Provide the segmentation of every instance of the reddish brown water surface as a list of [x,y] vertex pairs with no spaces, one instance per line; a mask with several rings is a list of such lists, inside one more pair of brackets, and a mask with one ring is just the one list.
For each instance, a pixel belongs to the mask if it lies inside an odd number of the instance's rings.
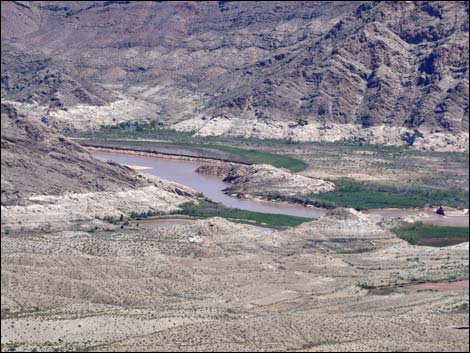
[[[118,152],[100,152],[92,153],[98,158],[117,162],[124,165],[133,166],[143,172],[185,185],[203,194],[208,198],[214,201],[219,202],[228,207],[264,213],[281,214],[311,218],[317,218],[325,214],[328,210],[312,207],[305,207],[300,205],[248,199],[240,199],[227,195],[222,190],[231,185],[222,181],[219,177],[199,174],[194,171],[199,167],[209,163],[204,161],[170,159],[129,154]],[[454,226],[469,227],[469,216],[441,216],[428,209],[373,209],[365,212],[366,213],[381,215],[387,217],[398,218],[413,217],[422,222],[442,226]]]
[[195,172],[198,167],[207,164],[202,161],[195,161],[167,159],[143,156],[127,155],[122,153],[98,152],[93,155],[101,159],[114,161],[124,165],[137,166],[144,173],[150,174],[185,185],[203,194],[208,198],[214,201],[219,202],[228,207],[264,213],[281,214],[311,218],[317,218],[326,213],[325,209],[306,207],[299,205],[258,200],[240,199],[225,194],[222,190],[231,185],[229,183],[225,183],[218,177],[214,176],[202,175]]

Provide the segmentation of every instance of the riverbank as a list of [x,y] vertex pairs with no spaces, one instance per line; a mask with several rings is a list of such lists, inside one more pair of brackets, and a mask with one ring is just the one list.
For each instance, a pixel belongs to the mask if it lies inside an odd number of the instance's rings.
[[398,209],[394,208],[378,209],[367,210],[363,212],[367,214],[372,214],[395,218],[399,219],[407,223],[413,223],[420,222],[437,226],[447,227],[451,226],[456,227],[469,227],[469,217],[468,210],[446,210],[445,215],[440,215],[436,213],[436,208],[428,207],[429,208],[406,209]]
[[[109,153],[120,154],[128,156],[139,156],[156,158],[160,159],[180,161],[202,162],[210,164],[215,164],[222,165],[226,163],[241,164],[249,165],[248,163],[236,162],[229,160],[205,157],[194,157],[181,154],[176,154],[157,152],[136,150],[123,147],[102,147],[90,146],[84,143],[83,146],[90,152],[94,154],[102,152],[103,153]],[[150,169],[147,166],[146,169]]]
[[[136,151],[130,151],[126,149],[110,149],[91,147],[86,147],[96,154],[102,154],[102,158],[111,159],[119,163],[129,165],[138,165],[147,169],[142,171],[184,184],[191,183],[190,187],[205,194],[208,198],[232,208],[247,209],[252,211],[281,214],[311,218],[317,218],[326,213],[326,209],[307,207],[294,203],[271,201],[263,201],[259,198],[239,199],[233,196],[227,195],[222,191],[231,186],[223,182],[217,177],[198,174],[194,171],[203,164],[223,165],[227,162],[199,158],[165,155],[161,158],[155,153]],[[388,208],[386,209],[372,209],[363,212],[377,214],[388,217],[400,219],[407,222],[423,222],[438,226],[453,226],[468,227],[469,221],[468,214],[442,216],[436,214],[429,208],[395,209]],[[247,207],[251,202],[253,207]]]
[[196,170],[200,167],[207,164],[206,161],[161,158],[156,158],[155,155],[139,155],[140,151],[135,154],[124,154],[122,150],[118,153],[101,151],[93,153],[96,157],[126,165],[137,165],[151,168],[141,171],[150,174],[188,186],[193,189],[202,194],[208,199],[221,204],[229,208],[261,213],[283,215],[312,219],[317,218],[326,213],[327,209],[321,209],[313,207],[305,207],[298,204],[273,202],[254,198],[238,198],[227,194],[223,191],[229,187],[231,183],[223,182],[219,177],[196,173]]
[[[268,164],[289,169],[293,173],[307,162],[307,169],[297,174],[331,182],[337,186],[332,192],[304,195],[288,195],[278,192],[271,192],[260,195],[255,191],[254,195],[270,201],[282,201],[324,208],[342,207],[359,209],[396,208],[408,209],[425,208],[431,205],[463,209],[468,207],[468,168],[468,156],[460,154],[449,154],[423,153],[379,147],[335,146],[327,145],[315,146],[306,144],[298,145],[281,144],[267,141],[238,142],[234,141],[198,140],[193,143],[178,135],[168,142],[163,139],[98,138],[78,139],[77,141],[87,146],[117,149],[136,152],[150,152],[157,157],[207,161],[207,164],[226,165],[218,162],[230,162],[242,165],[253,164]],[[356,179],[357,174],[356,165],[361,166],[360,171],[370,176],[370,180]],[[422,172],[415,173],[418,166]],[[239,193],[242,198],[248,193]],[[379,181],[376,176],[381,176]]]
[[272,153],[261,150],[249,148],[243,148],[222,144],[212,143],[166,142],[142,140],[114,139],[84,139],[82,138],[75,141],[86,147],[108,148],[119,150],[126,150],[156,154],[167,156],[173,156],[222,161],[249,165],[254,164],[269,164],[278,168],[285,168],[292,172],[299,172],[306,169],[307,165],[304,161],[286,154]]

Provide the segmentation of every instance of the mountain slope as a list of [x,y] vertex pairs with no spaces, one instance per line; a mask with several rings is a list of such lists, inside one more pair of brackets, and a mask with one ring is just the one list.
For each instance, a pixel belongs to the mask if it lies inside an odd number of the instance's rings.
[[1,111],[1,167],[2,205],[23,204],[29,196],[46,194],[51,195],[58,195],[68,192],[113,191],[136,188],[149,184],[130,170],[113,163],[106,163],[95,159],[79,145],[71,141],[49,131],[45,125],[36,119],[30,118],[18,112],[14,106],[7,104],[2,104]]
[[117,99],[111,91],[90,82],[79,82],[81,78],[73,78],[73,69],[44,55],[34,54],[20,51],[9,45],[3,45],[2,50],[2,87],[2,97],[17,101],[31,104],[35,102],[41,105],[48,106],[52,109],[62,109],[79,104],[92,105],[103,105]]
[[232,84],[211,103],[213,107],[222,110],[230,109],[234,115],[241,113],[255,106],[259,113],[277,119],[286,113],[290,116],[305,117],[318,121],[361,124],[365,128],[380,124],[417,127],[428,126],[451,131],[468,131],[468,4],[453,2],[413,3],[409,2],[384,2],[360,6],[355,13],[344,18],[318,40],[310,42],[296,50],[255,65],[233,74],[233,79],[221,80]]
[[73,229],[91,230],[116,228],[102,219],[122,219],[134,213],[167,213],[177,210],[179,205],[188,202],[197,202],[194,191],[181,185],[150,176],[144,176],[113,162],[108,162],[96,159],[81,146],[63,137],[28,112],[23,112],[19,104],[2,103],[1,124],[1,233],[18,232],[54,231]]
[[[38,53],[57,65],[66,94],[59,97],[59,105],[54,90],[46,91],[44,96],[25,99],[55,107],[47,114],[70,129],[91,129],[125,120],[155,120],[168,127],[208,135],[233,135],[248,137],[330,141],[349,140],[442,149],[466,149],[468,138],[468,89],[469,85],[468,42],[468,2],[205,2],[129,2],[125,1],[87,2],[16,2],[2,2],[2,43],[20,52]],[[5,71],[19,82],[26,81],[14,64],[7,63]],[[24,101],[25,91],[8,89],[3,98]],[[83,89],[78,96],[73,93],[77,85]]]

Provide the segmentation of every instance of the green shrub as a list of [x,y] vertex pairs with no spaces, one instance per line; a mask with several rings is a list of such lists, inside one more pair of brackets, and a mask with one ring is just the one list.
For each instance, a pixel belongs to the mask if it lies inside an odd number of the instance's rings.
[[184,215],[201,218],[220,217],[228,219],[233,221],[248,222],[276,227],[286,227],[284,226],[294,227],[306,222],[312,221],[314,219],[286,215],[262,213],[225,207],[223,205],[206,202],[202,202],[198,205],[190,203],[186,203],[182,205],[180,210],[174,213]]
[[[415,223],[403,223],[393,229],[394,233],[402,239],[414,245],[418,245],[422,244],[424,245],[445,246],[469,240],[469,227],[452,227],[428,225],[421,222],[417,222]],[[431,239],[433,243],[429,243]]]
[[324,202],[337,207],[350,207],[358,209],[387,208],[414,208],[423,207],[431,205],[445,205],[458,208],[468,208],[469,198],[467,192],[455,190],[442,190],[430,188],[418,187],[401,187],[362,182],[349,179],[332,180],[336,186],[335,190],[327,193],[317,194],[312,194],[307,198],[311,201]]

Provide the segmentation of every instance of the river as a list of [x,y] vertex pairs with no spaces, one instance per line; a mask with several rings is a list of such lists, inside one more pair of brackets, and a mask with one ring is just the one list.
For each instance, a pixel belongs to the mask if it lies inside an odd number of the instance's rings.
[[[93,152],[94,156],[106,160],[110,160],[124,165],[140,167],[142,172],[150,174],[185,185],[203,194],[208,198],[214,201],[219,202],[228,207],[264,213],[281,214],[311,218],[317,218],[326,213],[326,210],[312,207],[306,207],[299,205],[248,199],[240,199],[227,195],[222,191],[231,184],[223,182],[219,177],[198,174],[194,171],[198,168],[211,162],[187,160],[169,159],[114,152],[103,152]],[[463,215],[443,217],[438,215],[431,209],[377,209],[365,212],[395,218],[405,218],[409,217],[426,223],[443,226],[450,226],[469,227],[469,215]]]
[[214,201],[219,202],[228,207],[264,213],[281,214],[311,218],[317,218],[326,213],[327,210],[290,204],[248,199],[239,199],[225,194],[222,190],[228,187],[231,184],[223,182],[220,178],[214,176],[202,175],[195,172],[197,168],[208,163],[201,161],[195,161],[167,159],[118,153],[104,152],[95,152],[93,156],[106,160],[111,160],[124,165],[141,167],[143,173],[147,173],[172,181],[185,185],[201,193],[206,197]]

